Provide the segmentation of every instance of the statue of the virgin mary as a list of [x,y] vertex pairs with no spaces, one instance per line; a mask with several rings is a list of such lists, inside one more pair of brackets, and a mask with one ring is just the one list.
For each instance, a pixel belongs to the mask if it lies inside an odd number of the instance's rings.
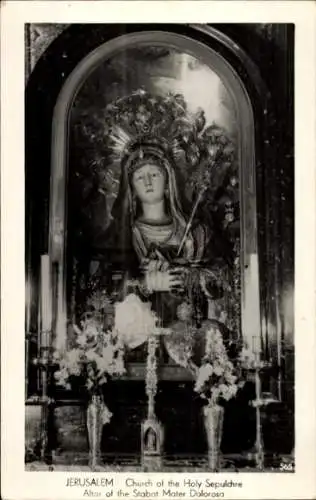
[[[120,182],[118,194],[112,210],[112,223],[104,235],[102,249],[105,261],[111,264],[111,271],[114,278],[112,290],[118,303],[116,318],[117,325],[121,324],[121,330],[129,347],[134,348],[145,342],[151,330],[142,326],[149,311],[153,313],[160,327],[169,328],[175,332],[185,332],[184,323],[198,329],[207,317],[208,302],[221,296],[223,283],[219,281],[213,259],[214,255],[211,232],[207,226],[200,222],[189,221],[189,217],[183,209],[183,193],[179,192],[176,164],[170,139],[160,135],[157,127],[145,127],[143,122],[142,133],[131,135],[131,123],[128,133],[116,124],[109,132],[112,147],[120,164]],[[128,334],[127,322],[133,332]],[[143,323],[135,319],[143,317]],[[143,109],[141,116],[146,114],[146,109]]]

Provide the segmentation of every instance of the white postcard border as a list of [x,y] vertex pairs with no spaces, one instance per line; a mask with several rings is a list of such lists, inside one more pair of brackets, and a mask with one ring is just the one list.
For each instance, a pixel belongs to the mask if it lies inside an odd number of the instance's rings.
[[[316,7],[313,1],[248,2],[228,1],[193,2],[189,1],[141,2],[65,1],[29,2],[14,1],[2,3],[1,30],[1,216],[2,227],[1,250],[2,259],[1,274],[2,325],[1,376],[2,402],[1,406],[2,424],[1,442],[2,446],[2,498],[7,499],[50,499],[83,498],[81,489],[66,487],[67,477],[114,477],[115,489],[124,488],[126,477],[162,479],[175,478],[182,482],[183,478],[211,478],[216,482],[226,479],[244,483],[242,488],[225,489],[225,498],[279,499],[284,498],[316,498],[316,488],[314,473],[316,466],[315,442],[316,406],[315,332],[316,304],[315,282],[316,274],[315,238],[316,230],[315,176],[316,101],[315,97],[316,81]],[[223,473],[219,474],[189,473],[170,474],[54,472],[24,472],[24,465],[24,70],[24,23],[31,22],[67,23],[80,22],[135,22],[139,23],[154,22],[212,22],[268,22],[295,23],[295,253],[295,346],[296,368],[295,396],[296,418],[296,473]]]

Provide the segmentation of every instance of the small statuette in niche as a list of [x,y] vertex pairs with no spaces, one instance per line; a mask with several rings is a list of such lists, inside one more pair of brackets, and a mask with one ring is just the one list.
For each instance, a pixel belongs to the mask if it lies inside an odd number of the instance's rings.
[[142,424],[141,437],[142,452],[143,456],[154,455],[159,456],[162,454],[163,442],[163,430],[162,426],[155,417],[155,418],[148,419]]

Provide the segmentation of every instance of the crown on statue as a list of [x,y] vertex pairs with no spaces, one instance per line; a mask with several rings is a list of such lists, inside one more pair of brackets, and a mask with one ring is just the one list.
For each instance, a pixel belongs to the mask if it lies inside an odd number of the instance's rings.
[[171,159],[176,164],[189,162],[193,166],[199,162],[202,151],[201,147],[202,143],[200,135],[206,123],[203,110],[198,110],[195,114],[189,113],[183,96],[179,94],[169,94],[165,96],[155,96],[141,89],[128,96],[123,97],[108,105],[105,111],[105,119],[108,130],[107,143],[107,149],[113,160],[123,161],[128,156],[138,151],[140,156],[144,153],[151,153],[159,158],[160,154]]

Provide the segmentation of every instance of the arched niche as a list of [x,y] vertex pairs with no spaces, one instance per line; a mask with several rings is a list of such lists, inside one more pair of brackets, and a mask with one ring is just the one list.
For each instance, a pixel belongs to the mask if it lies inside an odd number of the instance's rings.
[[49,228],[49,254],[57,272],[56,286],[57,291],[55,343],[59,347],[64,346],[67,338],[66,247],[67,249],[67,193],[68,171],[69,120],[73,103],[82,86],[91,73],[105,61],[129,47],[138,47],[150,44],[161,47],[172,48],[186,53],[200,60],[217,74],[226,88],[234,104],[238,134],[238,152],[240,196],[240,225],[241,313],[241,328],[243,337],[252,345],[254,337],[259,338],[261,329],[260,315],[258,242],[255,161],[255,130],[253,106],[244,83],[228,60],[212,47],[212,42],[226,46],[231,42],[214,29],[203,27],[207,32],[209,43],[203,43],[191,37],[167,31],[139,31],[114,38],[99,46],[85,57],[74,69],[64,84],[56,103],[53,120]]

